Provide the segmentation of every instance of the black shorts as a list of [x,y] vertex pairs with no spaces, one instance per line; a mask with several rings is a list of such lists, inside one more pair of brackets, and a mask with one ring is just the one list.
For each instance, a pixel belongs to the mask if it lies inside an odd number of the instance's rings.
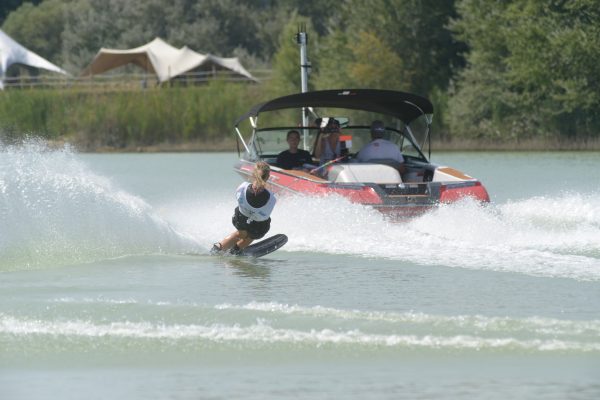
[[234,214],[232,218],[232,223],[236,229],[242,231],[246,231],[251,239],[260,239],[266,235],[270,228],[271,219],[270,218],[264,221],[252,221],[249,223],[247,222],[248,218],[239,212],[239,207],[236,207]]

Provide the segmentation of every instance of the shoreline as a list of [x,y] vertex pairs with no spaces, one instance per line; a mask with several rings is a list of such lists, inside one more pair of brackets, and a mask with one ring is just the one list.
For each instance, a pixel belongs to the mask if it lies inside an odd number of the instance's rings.
[[[600,138],[595,139],[581,140],[548,139],[544,140],[537,139],[507,142],[465,139],[457,139],[450,141],[433,141],[432,146],[432,153],[444,151],[446,152],[545,152],[567,151],[590,152],[600,152]],[[219,141],[197,141],[182,143],[167,143],[148,145],[127,146],[122,148],[104,146],[82,145],[78,143],[72,143],[66,140],[59,140],[51,141],[53,147],[59,147],[69,143],[81,153],[158,153],[237,152],[236,140],[231,139]]]

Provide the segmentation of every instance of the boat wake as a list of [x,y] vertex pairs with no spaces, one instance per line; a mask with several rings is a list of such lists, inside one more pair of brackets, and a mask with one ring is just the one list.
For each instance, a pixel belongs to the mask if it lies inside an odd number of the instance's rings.
[[[469,200],[443,206],[420,217],[400,223],[389,222],[383,215],[369,207],[351,203],[340,197],[281,196],[273,214],[271,234],[284,233],[291,239],[281,251],[302,252],[387,259],[418,264],[527,274],[533,276],[566,278],[595,281],[600,280],[600,197],[590,194],[564,193],[551,197],[537,197],[500,204],[481,205]],[[233,231],[230,222],[235,202],[231,192],[213,191],[200,199],[184,202],[178,200],[155,209],[143,200],[116,187],[108,178],[95,174],[67,147],[53,151],[42,141],[29,140],[18,146],[0,145],[0,269],[16,269],[87,262],[130,255],[151,254],[181,254],[210,248],[211,244]]]
[[[468,199],[454,204],[446,205],[417,218],[399,223],[390,222],[380,213],[368,207],[351,203],[340,197],[313,197],[293,196],[280,198],[273,214],[271,233],[285,233],[291,239],[281,251],[323,253],[405,261],[417,264],[520,273],[535,276],[569,278],[581,280],[600,280],[600,200],[597,196],[565,193],[552,198],[538,197],[501,204],[482,205]],[[229,222],[235,204],[232,195],[212,198],[201,207],[190,204],[171,205],[169,218],[181,229],[189,233],[206,246],[232,229]]]
[[69,147],[56,150],[49,149],[44,141],[31,140],[19,145],[0,145],[0,269],[15,269],[85,262],[136,254],[183,252],[194,246],[193,240],[178,233],[165,221],[159,217],[146,202],[115,187],[110,180],[91,172]]
[[[59,299],[52,306],[107,307],[125,312],[136,311],[133,319],[102,317],[92,320],[76,316],[53,319],[46,314],[39,316],[16,316],[0,313],[0,342],[6,344],[0,354],[14,352],[17,348],[24,354],[78,351],[93,344],[91,351],[159,351],[178,349],[183,352],[204,353],[210,349],[234,348],[235,352],[257,349],[285,353],[295,349],[334,350],[335,354],[346,353],[356,355],[356,350],[367,351],[421,350],[440,351],[487,351],[517,353],[599,353],[600,349],[598,339],[600,320],[563,320],[539,317],[517,318],[470,315],[447,316],[410,312],[358,311],[317,306],[308,307],[270,302],[252,302],[245,304],[219,304],[214,306],[190,303],[160,303],[99,299]],[[81,308],[81,314],[86,313],[87,308]]]

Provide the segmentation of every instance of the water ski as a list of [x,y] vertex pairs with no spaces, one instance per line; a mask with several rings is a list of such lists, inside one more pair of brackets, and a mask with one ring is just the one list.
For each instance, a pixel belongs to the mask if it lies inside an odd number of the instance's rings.
[[[287,243],[288,239],[287,235],[281,234],[277,234],[259,242],[257,242],[247,247],[239,252],[234,256],[247,257],[251,257],[256,258],[261,257],[275,251]],[[214,247],[211,251],[211,255],[234,255],[228,251],[224,252],[217,250]]]
[[263,256],[275,251],[280,248],[287,243],[288,239],[287,235],[281,234],[277,234],[261,241],[250,245],[241,251],[237,256],[249,257],[253,257],[255,258]]

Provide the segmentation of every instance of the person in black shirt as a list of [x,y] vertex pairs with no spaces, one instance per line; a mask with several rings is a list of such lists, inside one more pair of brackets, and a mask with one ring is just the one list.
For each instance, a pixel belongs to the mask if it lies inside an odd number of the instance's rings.
[[292,169],[301,168],[305,164],[312,164],[312,157],[309,152],[298,148],[300,141],[300,133],[296,130],[290,130],[287,134],[287,141],[290,148],[280,153],[277,158],[277,166],[283,169]]

